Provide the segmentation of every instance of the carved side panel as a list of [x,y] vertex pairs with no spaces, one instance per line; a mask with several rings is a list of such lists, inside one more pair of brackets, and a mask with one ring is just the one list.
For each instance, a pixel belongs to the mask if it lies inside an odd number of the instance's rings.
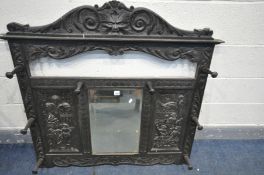
[[154,114],[155,118],[153,124],[153,134],[151,151],[180,151],[181,147],[182,139],[182,133],[184,129],[185,125],[184,126],[189,106],[190,96],[191,98],[189,91],[181,91],[173,90],[172,92],[160,91],[156,96],[155,105],[155,110]]
[[46,148],[48,153],[59,152],[80,152],[80,141],[78,125],[77,110],[76,106],[77,102],[72,90],[52,90],[37,90],[37,98],[39,103],[38,105],[40,117],[40,122],[41,128],[45,135],[45,141],[47,146]]

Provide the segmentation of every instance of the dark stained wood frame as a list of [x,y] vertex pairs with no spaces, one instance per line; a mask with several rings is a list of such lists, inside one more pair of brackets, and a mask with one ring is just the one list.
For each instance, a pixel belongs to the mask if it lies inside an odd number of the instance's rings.
[[[151,165],[156,164],[188,164],[200,110],[208,74],[215,78],[218,74],[209,70],[213,52],[215,45],[223,42],[212,38],[213,32],[209,29],[186,31],[173,27],[151,10],[143,8],[126,7],[123,3],[116,1],[106,2],[102,7],[96,6],[82,6],[74,9],[55,22],[45,26],[33,27],[16,23],[11,23],[7,25],[9,32],[0,37],[8,41],[15,68],[12,72],[6,74],[9,79],[16,73],[19,84],[28,120],[31,133],[38,161],[37,166],[45,167],[62,166],[90,166],[106,164],[116,165],[123,164]],[[73,78],[51,77],[31,77],[29,69],[29,61],[43,57],[49,57],[55,59],[64,59],[87,51],[102,50],[111,55],[119,55],[129,51],[138,51],[153,55],[160,59],[171,61],[179,59],[187,59],[198,64],[195,79],[141,79]],[[135,155],[107,155],[97,156],[91,154],[89,118],[89,112],[87,108],[87,88],[101,88],[114,87],[139,88],[144,89],[139,154]],[[153,149],[153,141],[159,137],[154,128],[155,122],[164,122],[163,117],[167,114],[171,115],[170,108],[165,107],[159,112],[156,101],[164,101],[163,96],[168,100],[179,107],[181,116],[177,126],[181,128],[180,132],[167,143],[159,142],[161,149]],[[56,110],[70,110],[73,117],[72,126],[62,125],[55,122],[56,117],[44,118],[53,114]],[[74,149],[55,151],[58,143],[63,143],[63,138],[71,137]],[[49,140],[49,131],[53,129],[54,123],[59,127],[60,137],[50,136],[61,140]],[[175,139],[177,139],[178,148],[175,150]],[[78,93],[73,92],[78,85]],[[68,134],[74,132],[75,137]],[[165,123],[158,123],[162,125],[170,125]],[[63,109],[57,109],[60,105]],[[57,104],[57,108],[52,108]],[[165,95],[169,94],[170,98]],[[72,128],[76,128],[73,132]]]

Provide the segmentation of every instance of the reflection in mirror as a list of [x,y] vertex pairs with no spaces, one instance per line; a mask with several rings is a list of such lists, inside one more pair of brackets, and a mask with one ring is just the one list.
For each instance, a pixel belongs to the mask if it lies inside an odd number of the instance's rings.
[[92,154],[96,155],[109,154],[137,154],[139,151],[139,147],[140,125],[141,121],[142,99],[142,89],[109,89],[92,89],[88,91],[89,97],[89,107],[91,135]]
[[184,59],[180,59],[173,61],[167,61],[145,53],[132,51],[125,54],[124,55],[114,56],[109,55],[103,51],[94,51],[92,52],[84,53],[69,58],[58,60],[46,57],[31,61],[29,66],[32,76],[36,76],[77,77],[91,77],[100,78],[104,77],[127,78],[194,78],[196,71],[196,64]]

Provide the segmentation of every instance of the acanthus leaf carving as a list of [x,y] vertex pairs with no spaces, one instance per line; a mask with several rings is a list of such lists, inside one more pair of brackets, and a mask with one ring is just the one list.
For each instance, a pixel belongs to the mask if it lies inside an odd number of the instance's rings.
[[98,50],[102,50],[106,52],[110,55],[121,55],[126,52],[133,51],[138,51],[146,53],[157,57],[164,60],[173,61],[179,59],[187,59],[193,62],[201,62],[201,65],[207,67],[210,61],[210,57],[208,56],[213,50],[209,47],[175,47],[141,47],[134,45],[124,46],[102,45],[81,45],[69,46],[67,45],[63,46],[41,45],[28,45],[29,59],[34,60],[43,57],[48,57],[56,59],[62,59],[70,57],[85,52]]
[[122,3],[118,1],[110,1],[105,3],[102,7],[95,5],[94,7],[90,6],[82,6],[74,9],[67,13],[62,17],[56,21],[48,25],[36,27],[31,27],[28,25],[24,25],[16,23],[11,23],[6,26],[10,32],[34,33],[41,34],[45,33],[54,34],[65,34],[69,33],[74,34],[89,34],[94,35],[98,34],[115,35],[156,35],[175,36],[180,37],[184,36],[193,37],[206,37],[212,39],[211,37],[213,33],[210,29],[204,29],[191,31],[187,31],[176,28],[172,26],[163,19],[158,15],[152,11],[148,9],[144,8],[135,8],[132,6],[129,8]]

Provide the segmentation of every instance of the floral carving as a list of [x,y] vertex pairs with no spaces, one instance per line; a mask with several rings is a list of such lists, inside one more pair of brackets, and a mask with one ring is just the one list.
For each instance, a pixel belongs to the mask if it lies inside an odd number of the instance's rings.
[[185,96],[182,94],[160,94],[159,96],[158,94],[158,98],[156,101],[156,105],[154,125],[154,133],[152,151],[160,149],[164,149],[168,148],[179,149],[179,145],[181,130],[182,132],[183,122],[183,112],[182,112],[185,101]]
[[45,103],[47,115],[47,133],[48,143],[50,147],[50,152],[58,151],[63,150],[67,150],[78,151],[78,149],[71,147],[71,143],[72,131],[76,128],[72,126],[71,127],[72,119],[72,109],[71,105],[67,102],[63,101],[58,95],[55,95],[51,96],[50,101]]
[[158,15],[150,10],[145,8],[134,8],[132,5],[129,9],[122,3],[118,1],[111,1],[106,3],[101,7],[95,5],[94,7],[90,6],[82,6],[74,9],[66,14],[58,20],[46,26],[32,27],[28,25],[24,25],[16,23],[11,23],[7,25],[8,30],[11,32],[38,33],[65,33],[84,34],[88,34],[127,35],[169,35],[178,36],[201,37],[206,37],[211,38],[213,32],[209,29],[196,30],[192,31],[187,31],[176,28],[167,23],[167,22]]

